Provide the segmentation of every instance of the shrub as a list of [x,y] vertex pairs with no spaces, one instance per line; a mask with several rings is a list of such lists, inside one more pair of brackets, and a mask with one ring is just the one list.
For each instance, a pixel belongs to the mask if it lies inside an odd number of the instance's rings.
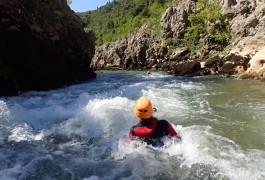
[[214,43],[219,45],[222,47],[228,46],[227,45],[230,39],[230,32],[227,19],[221,14],[221,10],[222,6],[218,4],[219,3],[215,0],[198,0],[196,7],[199,11],[199,12],[192,14],[189,15],[188,19],[190,22],[191,26],[186,29],[184,40],[187,44],[188,43],[192,51],[194,51],[198,50],[207,43]]

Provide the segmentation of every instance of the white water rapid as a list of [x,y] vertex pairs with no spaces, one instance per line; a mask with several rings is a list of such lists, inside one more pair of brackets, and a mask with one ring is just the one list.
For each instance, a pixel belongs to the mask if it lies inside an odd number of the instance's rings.
[[[246,180],[265,180],[265,105],[264,82],[212,77],[174,77],[161,72],[154,72],[150,75],[146,75],[139,71],[99,71],[96,79],[85,83],[64,88],[45,92],[28,92],[16,97],[0,97],[0,180],[14,179],[27,180],[55,179],[112,180],[141,180],[145,179],[152,180]],[[159,119],[167,119],[182,137],[180,142],[165,138],[163,147],[153,147],[140,142],[126,142],[127,136],[130,128],[138,122],[133,113],[133,109],[136,99],[143,98],[149,98],[158,110],[154,115]]]

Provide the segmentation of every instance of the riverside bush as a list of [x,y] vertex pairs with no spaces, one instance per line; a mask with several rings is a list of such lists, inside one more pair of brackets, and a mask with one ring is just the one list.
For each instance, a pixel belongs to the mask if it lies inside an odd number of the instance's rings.
[[221,10],[222,6],[218,4],[217,0],[198,0],[196,8],[200,10],[196,13],[189,15],[188,19],[190,22],[191,26],[187,28],[184,37],[184,45],[190,48],[192,52],[200,50],[206,43],[211,44],[217,44],[223,48],[227,45],[230,39],[230,32],[228,24],[228,20],[221,14]]

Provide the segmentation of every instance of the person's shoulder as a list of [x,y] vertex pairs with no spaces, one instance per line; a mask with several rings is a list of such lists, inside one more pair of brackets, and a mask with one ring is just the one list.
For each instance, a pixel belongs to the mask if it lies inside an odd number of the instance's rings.
[[157,121],[163,123],[168,123],[168,121],[163,119]]
[[163,120],[158,120],[157,123],[158,126],[164,126],[164,127],[168,126],[169,122],[167,120],[161,119]]
[[135,128],[139,127],[143,127],[143,124],[139,122],[140,123],[138,123],[135,125],[131,127],[131,131],[132,130]]
[[130,129],[130,131],[133,131],[135,127],[136,126],[132,126]]

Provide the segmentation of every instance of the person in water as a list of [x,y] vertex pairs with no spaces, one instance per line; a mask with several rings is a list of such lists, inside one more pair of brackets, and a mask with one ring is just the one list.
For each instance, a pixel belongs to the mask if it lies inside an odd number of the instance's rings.
[[141,73],[143,74],[146,75],[150,75],[153,74],[149,71],[145,72]]
[[162,141],[160,140],[165,136],[174,137],[178,139],[182,139],[181,138],[173,128],[171,124],[165,120],[158,120],[157,118],[153,117],[153,112],[155,108],[153,110],[150,100],[146,99],[141,99],[137,101],[134,109],[134,113],[137,118],[140,118],[139,123],[131,128],[129,132],[129,137],[127,137],[131,140],[138,139],[142,140],[148,144],[150,144],[154,146],[162,146],[164,145]]

